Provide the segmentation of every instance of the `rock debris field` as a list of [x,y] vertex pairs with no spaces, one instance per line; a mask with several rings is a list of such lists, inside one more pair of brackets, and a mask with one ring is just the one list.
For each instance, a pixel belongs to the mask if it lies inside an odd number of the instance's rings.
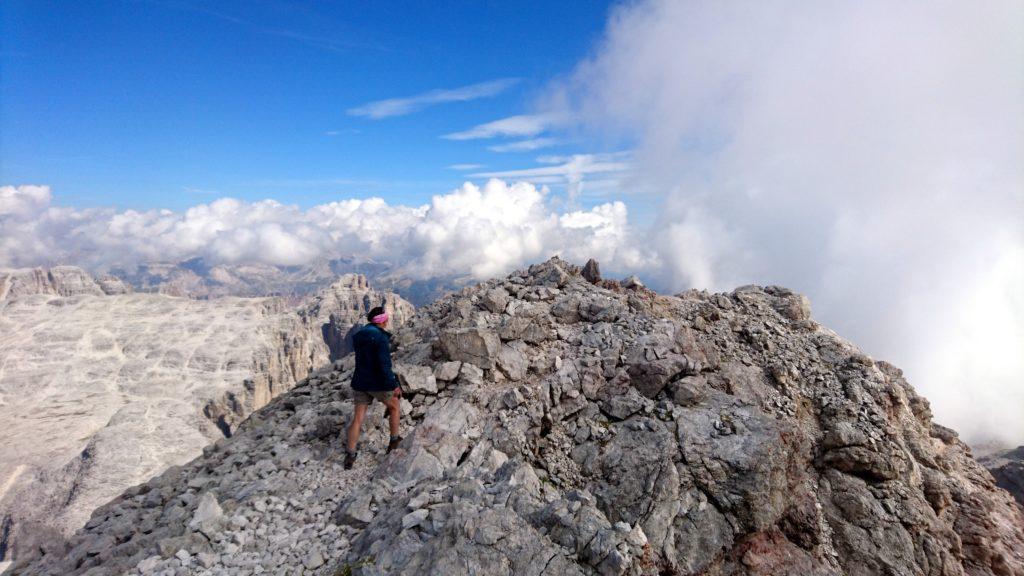
[[249,416],[232,436],[208,446],[199,457],[136,486],[100,507],[65,547],[15,567],[14,574],[230,574],[729,575],[1023,575],[1024,571],[1024,516],[1009,494],[998,488],[953,431],[932,422],[928,406],[892,365],[872,359],[811,319],[808,300],[783,288],[747,286],[724,295],[693,291],[667,297],[650,292],[635,278],[622,282],[603,280],[595,263],[582,268],[556,259],[464,290],[422,309],[395,334],[395,362],[406,393],[403,409],[404,442],[388,456],[381,406],[371,408],[355,469],[342,470],[341,432],[352,411],[349,388],[350,359],[338,360]]

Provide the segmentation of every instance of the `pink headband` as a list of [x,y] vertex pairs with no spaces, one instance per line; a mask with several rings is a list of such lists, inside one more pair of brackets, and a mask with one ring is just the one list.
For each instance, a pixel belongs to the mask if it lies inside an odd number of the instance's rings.
[[372,318],[372,322],[376,324],[381,324],[385,323],[388,319],[388,313],[384,312]]

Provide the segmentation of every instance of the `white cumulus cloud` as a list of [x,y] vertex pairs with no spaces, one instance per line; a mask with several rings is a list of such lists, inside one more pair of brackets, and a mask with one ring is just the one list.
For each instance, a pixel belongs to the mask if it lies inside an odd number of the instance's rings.
[[77,209],[52,205],[49,188],[42,186],[5,186],[0,189],[0,267],[20,267],[64,263],[81,265],[96,271],[154,261],[178,261],[200,256],[211,263],[261,263],[273,265],[303,265],[319,259],[356,255],[392,262],[398,272],[412,278],[429,278],[455,274],[484,279],[557,254],[574,259],[599,258],[612,268],[633,269],[646,263],[634,248],[625,205],[616,201],[585,210],[557,212],[544,189],[525,182],[511,184],[493,178],[481,186],[468,183],[450,193],[437,195],[423,206],[392,205],[379,198],[341,200],[304,209],[270,200],[251,202],[223,198],[179,212],[160,210]]
[[526,152],[554,146],[561,144],[561,141],[555,138],[545,137],[514,141],[503,144],[489,146],[488,149],[494,152],[504,153],[509,152]]
[[45,207],[51,200],[51,192],[48,186],[27,185],[16,187],[10,186],[0,186],[0,218],[5,216],[12,217],[30,215]]

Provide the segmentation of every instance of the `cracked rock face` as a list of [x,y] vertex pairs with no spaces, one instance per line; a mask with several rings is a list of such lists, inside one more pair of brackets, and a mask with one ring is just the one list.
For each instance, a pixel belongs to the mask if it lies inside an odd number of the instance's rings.
[[[396,335],[395,359],[408,379],[433,383],[403,398],[404,442],[385,456],[386,430],[380,405],[371,408],[355,468],[343,471],[341,429],[350,417],[350,359],[339,360],[250,416],[232,437],[219,441],[194,460],[128,490],[100,508],[63,549],[17,567],[16,574],[250,574],[256,566],[283,573],[382,575],[404,574],[759,575],[1024,575],[1024,516],[1012,499],[975,460],[953,432],[932,422],[928,407],[892,365],[873,360],[811,319],[805,299],[784,289],[747,286],[725,295],[690,292],[662,297],[637,284],[584,278],[577,267],[556,259],[463,291],[422,309]],[[506,345],[523,359],[501,361]]]
[[[95,280],[76,267],[0,272],[0,419],[5,429],[0,449],[0,560],[31,558],[42,549],[60,549],[64,539],[83,526],[95,507],[170,466],[183,464],[200,454],[203,447],[233,431],[247,415],[307,376],[312,369],[329,363],[330,349],[324,338],[325,326],[344,333],[364,319],[368,305],[386,297],[371,290],[363,277],[345,276],[296,309],[275,298],[228,298],[197,300],[131,292],[128,286],[111,276]],[[398,324],[412,313],[410,304],[392,297]]]

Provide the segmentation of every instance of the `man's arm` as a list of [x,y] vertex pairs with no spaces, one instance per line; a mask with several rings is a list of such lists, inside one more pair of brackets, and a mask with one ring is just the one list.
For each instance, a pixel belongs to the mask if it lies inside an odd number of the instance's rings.
[[379,365],[387,383],[395,389],[399,389],[399,383],[397,377],[393,371],[389,344],[387,338],[382,335],[377,338]]

